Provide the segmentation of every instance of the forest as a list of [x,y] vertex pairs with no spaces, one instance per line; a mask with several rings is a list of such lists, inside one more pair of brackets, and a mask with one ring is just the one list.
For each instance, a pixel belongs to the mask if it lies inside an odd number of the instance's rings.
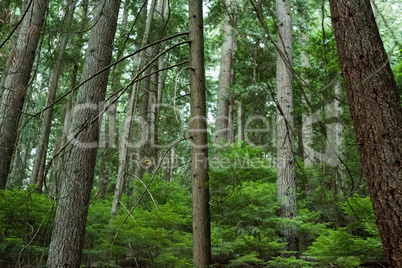
[[402,2],[396,0],[44,0],[0,0],[0,268],[116,267],[195,268],[218,267],[402,267]]

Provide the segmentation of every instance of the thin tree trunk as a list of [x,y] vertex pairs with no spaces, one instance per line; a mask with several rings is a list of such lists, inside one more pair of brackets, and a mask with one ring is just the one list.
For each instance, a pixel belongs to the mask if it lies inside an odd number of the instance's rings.
[[[42,122],[38,144],[36,149],[36,153],[34,158],[33,167],[31,175],[31,181],[38,184],[37,193],[41,193],[42,191],[41,185],[42,187],[43,174],[47,152],[47,148],[48,144],[51,126],[54,106],[50,106],[44,113],[44,117]],[[49,91],[48,95],[47,106],[53,103],[55,99],[58,85],[58,81],[60,77],[63,60],[65,52],[69,37],[69,34],[64,34],[61,38],[59,49],[58,57],[52,68],[50,75],[49,82]],[[76,0],[72,0],[69,4],[67,13],[65,15],[65,20],[64,27],[68,29],[72,21],[76,4]],[[62,28],[60,32],[69,32]]]
[[[293,107],[291,66],[292,62],[292,28],[291,7],[290,0],[276,0],[278,31],[278,47],[279,49],[277,59],[277,99],[278,103],[277,116],[277,195],[280,217],[290,219],[294,219],[297,215],[296,185],[295,178],[295,164],[293,142]],[[292,224],[288,224],[280,229],[285,242],[287,243],[286,250],[291,251],[298,251],[297,227]]]
[[207,126],[205,77],[204,52],[203,15],[201,0],[189,0],[189,30],[190,52],[190,114],[192,142],[191,158],[192,162],[192,187],[193,209],[193,255],[194,267],[200,268],[209,267],[211,260],[210,214],[209,205],[209,196],[208,153]]
[[[69,94],[65,110],[62,135],[60,139],[56,144],[53,151],[53,155],[59,151],[67,142],[67,137],[70,130],[73,99],[73,93]],[[61,178],[61,174],[64,169],[62,165],[62,161],[63,155],[59,155],[54,161],[54,167],[52,171],[54,180],[52,189],[53,187],[52,195],[56,195],[60,192]],[[71,89],[75,88],[77,78],[78,66],[76,62],[73,67],[73,71],[71,79]]]
[[[109,102],[113,103],[107,111],[107,116],[105,126],[105,146],[103,150],[102,157],[102,164],[100,165],[98,186],[99,190],[98,196],[102,199],[106,198],[108,190],[109,178],[111,172],[110,167],[107,163],[107,159],[112,155],[115,149],[116,141],[116,117],[117,111],[116,96]],[[126,0],[124,3],[121,23],[119,26],[120,31],[120,36],[124,41],[127,36],[127,26],[129,13],[130,9],[129,10],[128,6],[131,2]],[[121,75],[118,71],[122,68],[121,65],[115,65],[112,74],[112,85],[111,87],[113,92],[121,87]],[[123,56],[124,52],[124,48],[121,41],[120,41],[116,58],[118,61]]]
[[234,108],[233,110],[234,104],[234,99],[233,92],[231,92],[229,93],[228,104],[228,141],[230,141],[230,143],[234,143],[235,138],[234,137]]
[[20,118],[23,105],[27,92],[27,87],[29,82],[39,40],[48,5],[48,0],[38,0],[32,2],[22,23],[16,46],[11,50],[7,63],[6,72],[2,87],[0,87],[1,94],[0,117],[0,189],[4,188],[6,184],[17,136],[18,124]]
[[[105,100],[109,71],[105,71],[84,84],[79,90],[77,98],[77,106],[73,118],[71,131],[75,138],[69,148],[63,165],[66,171],[63,175],[59,202],[57,208],[47,264],[47,267],[79,267],[81,262],[81,256],[85,234],[85,230],[90,196],[92,186],[99,139],[99,123],[97,117],[99,113],[98,105]],[[119,10],[120,1],[112,0],[98,1],[94,14],[94,20],[95,24],[91,31],[88,43],[87,54],[81,81],[84,81],[110,64],[111,60]]]
[[242,103],[241,101],[237,101],[238,120],[238,136],[237,138],[239,143],[243,141],[244,139],[244,129],[243,122],[244,112],[242,108]]
[[[143,87],[143,93],[141,99],[141,105],[139,117],[139,132],[138,130],[139,136],[140,144],[137,150],[137,164],[135,170],[135,174],[136,178],[142,179],[144,173],[147,165],[146,157],[149,145],[149,126],[148,122],[149,112],[150,88],[150,77],[145,79]],[[145,73],[146,76],[152,71],[148,69]]]
[[351,114],[354,126],[364,174],[367,181],[371,199],[384,249],[387,254],[390,267],[402,267],[402,171],[401,167],[402,159],[402,113],[399,95],[389,61],[380,36],[369,0],[330,0],[331,16],[342,73],[346,86],[346,90]]
[[[154,166],[153,161],[149,159],[150,153],[150,135],[152,135],[150,132],[151,128],[150,124],[151,114],[152,99],[151,86],[151,76],[145,79],[143,86],[139,119],[140,127],[139,136],[139,140],[142,141],[137,149],[137,165],[135,169],[135,177],[141,180],[143,178],[143,174],[148,171]],[[143,46],[149,42],[149,35],[152,24],[154,18],[154,14],[156,6],[156,0],[152,0],[146,24],[146,31],[143,38]],[[154,53],[155,49],[150,49],[148,53],[144,53],[140,60],[143,61],[147,59],[147,58],[151,58]],[[150,68],[146,70],[145,75],[150,74],[152,70]]]
[[224,20],[224,35],[222,44],[221,55],[221,59],[217,100],[216,124],[215,129],[215,138],[216,142],[221,143],[226,141],[229,137],[229,131],[228,127],[229,123],[229,98],[231,82],[232,64],[232,60],[234,44],[234,33],[232,25],[231,17],[233,14],[235,4],[235,0],[225,0],[226,10]]
[[[0,37],[2,40],[2,28],[6,20],[9,13],[8,7],[9,9],[10,1],[8,0],[3,0],[0,4]],[[0,64],[0,68],[2,67]]]
[[[306,109],[303,113],[302,118],[302,138],[304,161],[304,167],[310,167],[313,165],[314,153],[312,148],[313,128],[312,117],[312,113],[311,108],[306,105],[311,99],[310,94],[305,90],[305,96],[302,96],[302,101]],[[310,68],[309,57],[306,51],[302,49],[301,54],[301,64],[303,68],[308,69]],[[302,43],[303,47],[307,47],[307,42],[308,40],[306,35],[302,32]],[[309,83],[309,79],[304,80],[308,85]]]
[[343,159],[344,154],[345,150],[344,145],[344,127],[341,121],[341,117],[343,113],[343,109],[340,101],[342,97],[341,93],[342,89],[339,79],[335,82],[334,93],[335,97],[334,104],[335,115],[337,119],[334,130],[335,134],[335,146],[337,154],[337,175],[339,178],[341,182],[342,182],[345,176],[344,173],[344,167],[339,158]]
[[[158,151],[156,146],[158,137],[157,120],[157,108],[158,102],[157,104],[158,98],[157,94],[158,92],[158,75],[156,72],[155,74],[151,76],[151,81],[150,102],[149,100],[150,105],[149,110],[150,108],[149,115],[149,122],[150,130],[149,145],[150,149],[149,153],[149,157],[154,163],[156,165],[158,161],[157,159]],[[158,65],[158,63],[156,63],[153,70],[151,71],[157,71]],[[152,173],[155,170],[151,169]]]
[[[119,141],[119,163],[113,202],[112,203],[112,215],[117,215],[119,209],[119,205],[120,201],[127,175],[128,165],[128,147],[131,143],[130,142],[131,134],[131,130],[135,112],[138,93],[138,84],[133,86],[129,99],[126,116],[125,118],[123,132],[120,136]],[[155,10],[156,0],[152,0],[150,10],[149,10],[142,42],[142,48],[148,43],[148,38],[150,31],[153,18],[154,10]],[[138,56],[134,58],[135,66],[138,70],[141,68],[141,64],[143,60],[144,54],[143,50]]]

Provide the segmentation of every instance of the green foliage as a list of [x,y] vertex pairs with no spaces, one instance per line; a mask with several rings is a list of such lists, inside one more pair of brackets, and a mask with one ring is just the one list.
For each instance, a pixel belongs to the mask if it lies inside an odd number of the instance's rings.
[[[216,151],[222,164],[225,158],[225,165],[218,166],[210,172],[211,190],[212,234],[212,244],[213,262],[228,265],[228,267],[262,267],[265,261],[278,254],[284,246],[279,240],[276,229],[278,221],[276,214],[276,194],[275,171],[261,155],[263,150],[244,145],[233,144],[231,148]],[[250,163],[256,163],[253,167]]]
[[12,190],[0,190],[0,229],[1,233],[0,240],[0,266],[7,266],[7,264],[14,264],[23,260],[26,263],[31,263],[39,265],[41,259],[46,259],[47,251],[47,247],[49,243],[49,236],[53,221],[52,213],[53,209],[51,201],[47,197],[40,195],[34,194],[24,190],[14,189]]
[[375,218],[369,197],[362,198],[357,195],[350,197],[344,202],[339,204],[345,214],[349,217],[350,222],[348,226],[334,230],[329,229],[327,233],[320,236],[312,245],[307,252],[319,261],[323,265],[329,264],[344,267],[356,267],[365,262],[370,261],[380,261],[384,259],[384,255],[381,244],[377,228],[375,224]]
[[[110,200],[97,201],[92,204],[89,210],[84,253],[85,261],[89,264],[95,262],[105,265],[119,265],[125,263],[137,263],[141,266],[162,267],[188,267],[192,265],[191,207],[191,198],[177,181],[169,183],[156,177],[149,192],[147,192],[140,204],[131,214],[122,226],[122,223],[131,208],[137,200],[134,196],[123,196],[119,215],[112,219],[110,215],[111,205]],[[134,189],[139,193],[144,190],[144,185],[137,181],[134,185]],[[146,175],[142,181],[146,184],[151,178]]]
[[261,266],[264,262],[256,256],[259,255],[255,252],[253,252],[242,256],[240,256],[235,259],[230,261],[228,266],[226,267],[261,267]]
[[327,234],[319,237],[309,249],[308,253],[319,261],[320,264],[325,265],[334,265],[344,267],[356,267],[367,261],[373,256],[375,257],[380,255],[381,249],[381,244],[378,239],[370,238],[364,239],[354,236],[347,231],[347,228],[341,228],[337,230],[329,230]]
[[349,197],[346,201],[339,204],[342,210],[347,216],[350,221],[349,226],[348,224],[349,229],[353,230],[357,230],[362,229],[361,235],[365,237],[367,236],[369,237],[371,236],[379,238],[379,234],[377,226],[376,221],[371,202],[369,196],[364,197],[360,197],[356,194],[352,195],[354,196]]
[[299,259],[297,259],[293,256],[288,258],[284,258],[280,256],[276,257],[274,257],[273,260],[267,262],[267,266],[264,267],[281,267],[285,268],[308,267],[313,267],[314,265],[310,262]]

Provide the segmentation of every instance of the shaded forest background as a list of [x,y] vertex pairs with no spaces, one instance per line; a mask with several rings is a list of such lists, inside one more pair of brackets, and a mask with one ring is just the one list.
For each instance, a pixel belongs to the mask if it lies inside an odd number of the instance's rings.
[[[189,52],[187,47],[188,17],[188,2],[183,0],[122,1],[119,10],[116,33],[112,48],[105,95],[105,100],[89,105],[77,102],[80,85],[85,82],[84,67],[92,52],[89,40],[97,18],[98,1],[86,0],[50,1],[43,15],[43,27],[30,29],[29,36],[39,37],[28,85],[17,92],[24,99],[16,134],[16,144],[12,155],[10,169],[2,180],[7,183],[0,193],[0,267],[46,267],[57,205],[63,197],[60,188],[66,173],[65,163],[70,161],[69,153],[74,144],[74,132],[82,126],[72,126],[72,117],[83,109],[94,111],[99,129],[99,140],[90,195],[81,263],[83,267],[193,267],[193,258],[190,121]],[[283,217],[277,196],[278,166],[278,141],[285,136],[277,131],[278,114],[277,80],[277,21],[275,1],[204,1],[204,30],[208,151],[211,231],[211,267],[387,267],[387,259],[383,250],[362,168],[343,80],[331,21],[329,4],[325,1],[292,1],[292,41],[293,129],[291,133],[294,159],[294,173],[297,213],[296,217]],[[397,85],[398,93],[402,96],[402,46],[400,42],[402,25],[402,4],[395,0],[383,1],[372,1],[372,7]],[[19,23],[32,2],[5,0],[0,3],[0,65],[2,84],[1,98],[6,88],[7,65],[16,61],[14,46],[18,45]],[[296,230],[297,250],[291,250],[283,230]],[[225,124],[216,119],[223,110]],[[225,50],[225,42],[232,42],[230,49]],[[223,79],[223,69],[231,75]],[[229,65],[224,65],[224,59],[229,59]]]

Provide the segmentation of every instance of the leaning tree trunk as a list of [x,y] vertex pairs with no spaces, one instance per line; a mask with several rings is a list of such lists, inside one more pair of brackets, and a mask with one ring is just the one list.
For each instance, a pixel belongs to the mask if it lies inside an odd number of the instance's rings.
[[[47,149],[49,138],[52,120],[53,110],[54,106],[52,104],[44,113],[44,117],[41,126],[39,139],[33,164],[33,168],[31,174],[31,182],[38,184],[36,191],[38,193],[42,193],[43,176],[45,161],[46,161]],[[51,105],[55,100],[58,83],[61,74],[61,70],[64,56],[67,44],[69,38],[68,29],[70,25],[73,18],[75,6],[76,6],[76,0],[70,2],[65,18],[64,28],[68,28],[66,29],[60,29],[62,33],[65,32],[61,39],[58,56],[56,61],[54,64],[50,73],[49,84],[49,90],[48,94],[47,105]]]
[[192,188],[193,210],[193,255],[194,267],[200,268],[209,267],[211,260],[210,216],[209,203],[208,150],[207,132],[206,101],[204,53],[204,46],[203,23],[202,0],[189,0],[189,30],[190,52],[190,114],[192,142],[191,158],[192,162]]
[[367,181],[371,199],[384,249],[387,254],[390,267],[402,267],[402,167],[402,114],[400,99],[393,74],[376,24],[374,15],[369,0],[330,0],[331,15],[343,77],[345,81],[348,100],[356,134],[364,174]]
[[[292,61],[292,24],[290,0],[276,0],[278,31],[278,35],[277,78],[277,99],[278,103],[277,118],[277,195],[280,217],[288,219],[294,219],[297,215],[296,185],[295,178],[295,164],[293,142],[293,109],[292,86],[292,75],[291,71]],[[291,224],[287,224],[281,228],[281,233],[287,245],[285,250],[292,251],[298,251],[297,228]]]
[[48,4],[48,0],[39,0],[31,2],[21,26],[16,45],[10,52],[6,65],[6,71],[0,91],[1,100],[0,107],[0,189],[5,187],[16,142],[18,125],[27,91],[27,87],[31,76],[31,72],[36,53],[37,48],[40,37],[41,30],[46,14]]
[[[118,96],[114,96],[110,101],[112,103],[107,111],[107,117],[105,117],[104,127],[105,131],[105,145],[103,151],[99,173],[98,187],[99,189],[99,196],[101,199],[105,199],[108,191],[109,177],[112,171],[109,165],[107,165],[107,161],[113,153],[115,149],[116,137],[116,127],[117,103]],[[116,60],[120,60],[124,54],[125,48],[125,44],[128,32],[127,31],[127,26],[130,8],[128,7],[131,1],[124,1],[123,12],[121,22],[119,26],[119,35],[118,39],[115,43],[117,44],[118,48]],[[112,71],[112,79],[111,92],[113,93],[117,90],[121,88],[122,72],[124,66],[120,65],[115,65]]]
[[226,9],[224,21],[224,33],[221,52],[221,59],[217,100],[216,124],[215,131],[215,138],[216,142],[221,143],[226,141],[229,137],[229,131],[228,127],[229,123],[229,94],[232,78],[231,80],[232,68],[232,58],[234,46],[234,31],[232,25],[231,17],[233,16],[233,13],[235,2],[234,0],[225,0]]
[[109,71],[105,71],[95,77],[91,76],[110,65],[119,9],[120,1],[112,0],[98,1],[95,11],[94,24],[89,38],[86,59],[81,81],[92,78],[80,88],[78,93],[75,112],[73,118],[70,135],[75,137],[71,143],[63,165],[66,169],[63,175],[59,202],[57,208],[47,264],[47,267],[79,267],[81,260],[90,195],[92,187],[99,136],[98,107],[100,103],[104,101],[105,97]]
[[[134,119],[134,117],[136,106],[138,90],[138,83],[133,88],[129,97],[129,101],[126,114],[124,123],[124,127],[119,139],[119,163],[113,202],[112,205],[112,215],[117,215],[119,208],[120,201],[123,190],[123,186],[126,180],[128,167],[128,148],[131,143],[131,137],[132,135],[131,130]],[[152,0],[150,8],[146,22],[146,25],[142,41],[142,48],[147,44],[152,22],[154,16],[154,12],[156,4],[156,0]],[[139,70],[141,69],[141,65],[145,53],[142,50],[139,55],[134,58],[135,63],[135,67]]]

